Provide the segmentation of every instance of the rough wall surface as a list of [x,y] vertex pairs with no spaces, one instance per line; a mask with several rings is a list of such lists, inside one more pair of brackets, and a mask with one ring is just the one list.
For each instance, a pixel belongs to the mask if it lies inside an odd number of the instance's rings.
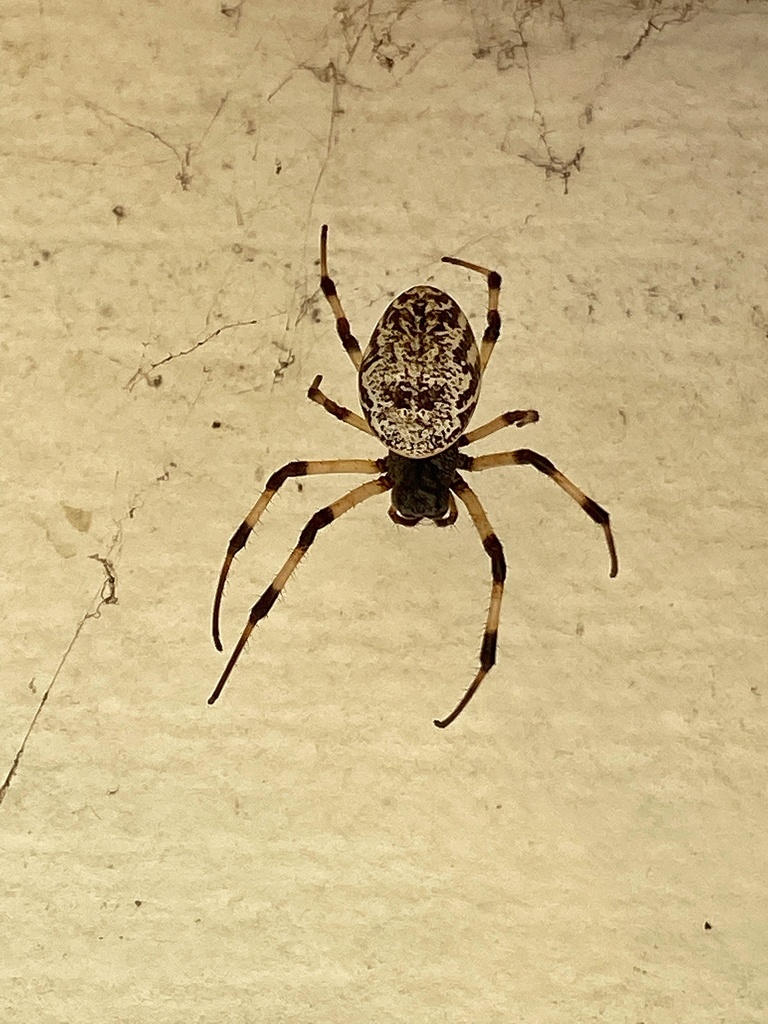
[[[0,1001],[6,1019],[48,1022],[258,1022],[494,1024],[763,1024],[767,1011],[766,496],[768,341],[766,113],[768,6],[744,0],[475,0],[98,3],[9,0],[2,17],[0,180],[3,616],[0,832],[4,883]],[[392,295],[420,282],[447,289],[481,330],[487,296],[481,278],[438,262],[447,253],[500,270],[503,324],[474,423],[509,409],[538,408],[541,422],[478,443],[476,451],[537,448],[612,513],[622,570],[610,581],[601,533],[568,497],[529,467],[501,469],[471,479],[506,550],[509,567],[497,665],[451,729],[433,729],[473,678],[490,587],[489,561],[466,514],[449,530],[396,528],[378,497],[325,530],[242,657],[218,705],[205,705],[223,662],[209,640],[210,600],[227,541],[273,470],[292,459],[380,457],[382,448],[304,398],[316,373],[334,400],[355,408],[355,378],[318,285],[317,242],[320,223],[330,223],[330,266],[354,329],[363,343]],[[227,651],[312,512],[354,485],[347,476],[288,481],[232,570],[221,623]]]

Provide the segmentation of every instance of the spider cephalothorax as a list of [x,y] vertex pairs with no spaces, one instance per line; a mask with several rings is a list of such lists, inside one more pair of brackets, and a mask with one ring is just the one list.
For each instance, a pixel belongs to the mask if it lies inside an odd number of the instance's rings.
[[501,278],[497,272],[453,257],[442,257],[444,261],[484,275],[488,284],[487,324],[479,351],[467,319],[451,295],[429,285],[416,285],[393,300],[380,318],[364,354],[352,332],[327,267],[327,226],[322,226],[320,250],[321,288],[333,311],[339,336],[358,373],[359,397],[365,418],[335,403],[320,391],[321,376],[315,377],[307,396],[335,417],[382,441],[389,453],[379,459],[344,459],[290,462],[272,475],[256,504],[231,539],[220,575],[213,606],[213,638],[220,651],[219,616],[224,585],[235,554],[241,549],[272,498],[287,478],[330,473],[379,474],[315,513],[300,534],[297,545],[273,581],[258,600],[208,703],[215,703],[256,624],[266,616],[319,531],[367,498],[391,491],[390,518],[399,525],[414,526],[425,518],[442,527],[454,523],[458,514],[455,496],[465,505],[491,561],[492,579],[491,599],[480,655],[480,668],[467,691],[451,713],[434,724],[445,728],[460,714],[495,661],[498,624],[506,570],[503,549],[477,496],[458,473],[527,463],[551,478],[603,529],[609,551],[611,577],[618,573],[618,562],[608,513],[564,476],[547,458],[526,448],[471,458],[459,449],[515,423],[519,428],[539,420],[536,410],[508,411],[470,432],[465,432],[476,406],[484,372],[501,327],[498,305]]

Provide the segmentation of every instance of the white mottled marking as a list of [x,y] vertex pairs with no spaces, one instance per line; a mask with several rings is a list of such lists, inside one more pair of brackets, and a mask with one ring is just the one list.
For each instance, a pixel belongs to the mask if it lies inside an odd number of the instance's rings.
[[481,381],[480,355],[470,325],[455,300],[442,290],[426,285],[419,285],[404,292],[392,301],[377,324],[363,357],[359,374],[359,391],[362,410],[374,433],[390,451],[411,459],[429,458],[449,448],[467,428],[478,400]]

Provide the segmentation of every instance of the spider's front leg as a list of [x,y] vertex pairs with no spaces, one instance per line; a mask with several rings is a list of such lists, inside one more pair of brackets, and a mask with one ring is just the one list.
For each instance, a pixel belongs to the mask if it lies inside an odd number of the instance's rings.
[[270,476],[264,491],[245,519],[232,536],[220,573],[214,600],[212,618],[212,631],[214,643],[218,651],[222,650],[219,627],[220,611],[225,583],[235,555],[243,548],[265,509],[280,488],[288,478],[313,475],[343,473],[381,473],[384,469],[386,460],[353,459],[309,461],[296,461],[286,464]]
[[453,257],[445,257],[440,261],[474,271],[486,277],[488,284],[488,295],[487,324],[481,344],[480,357],[481,372],[484,373],[491,354],[500,334],[501,326],[501,318],[498,308],[500,291],[502,279],[499,273],[478,265]]
[[362,353],[358,341],[351,332],[350,325],[339,298],[334,282],[328,274],[327,249],[328,225],[323,225],[321,229],[320,246],[320,258],[321,288],[333,312],[336,322],[336,329],[344,348],[358,371],[362,360]]

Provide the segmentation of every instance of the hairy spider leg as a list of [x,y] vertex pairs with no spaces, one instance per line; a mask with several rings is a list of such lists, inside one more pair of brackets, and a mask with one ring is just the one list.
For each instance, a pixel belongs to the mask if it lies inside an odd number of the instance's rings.
[[618,572],[618,558],[610,524],[610,514],[575,485],[557,469],[549,459],[534,451],[525,449],[473,457],[463,455],[460,465],[462,469],[470,471],[480,471],[509,465],[530,465],[551,479],[576,501],[588,516],[603,529],[610,556],[610,577],[615,577]]
[[327,247],[328,225],[322,225],[320,240],[320,257],[321,289],[331,307],[336,320],[336,329],[345,350],[358,371],[362,361],[362,354],[358,341],[351,332],[349,322],[345,314],[333,281],[328,274],[327,255]]
[[481,374],[484,372],[495,344],[499,338],[501,327],[501,319],[498,309],[499,297],[502,279],[499,273],[469,262],[453,257],[444,256],[441,261],[480,273],[487,278],[488,286],[488,298],[487,325],[483,336],[480,355]]
[[480,654],[480,667],[471,685],[453,711],[443,720],[434,719],[434,724],[440,728],[445,728],[454,721],[470,701],[482,681],[495,663],[500,611],[506,574],[506,564],[502,545],[495,533],[477,496],[461,477],[457,474],[451,488],[466,507],[479,534],[484,548],[491,560],[492,574],[492,585],[490,603]]
[[208,700],[208,704],[213,704],[218,698],[246,643],[257,623],[267,615],[294,571],[315,539],[319,531],[367,499],[390,490],[392,482],[384,475],[358,486],[331,504],[317,511],[302,530],[297,544],[281,569],[251,610],[247,624],[213,692]]
[[457,443],[460,448],[490,435],[508,426],[515,425],[519,427],[538,422],[540,414],[535,410],[516,410],[503,413],[492,420],[459,437]]
[[307,397],[318,404],[326,411],[343,422],[353,426],[371,436],[375,436],[370,426],[360,415],[338,404],[320,391],[319,386],[322,381],[322,375],[317,375],[308,389]]
[[212,625],[213,640],[217,650],[222,651],[219,627],[220,609],[226,580],[235,555],[244,547],[250,535],[265,509],[280,488],[288,478],[324,474],[347,473],[373,473],[382,472],[386,460],[352,459],[319,461],[295,461],[285,465],[271,475],[263,492],[246,518],[237,529],[231,538],[220,574],[213,604]]

